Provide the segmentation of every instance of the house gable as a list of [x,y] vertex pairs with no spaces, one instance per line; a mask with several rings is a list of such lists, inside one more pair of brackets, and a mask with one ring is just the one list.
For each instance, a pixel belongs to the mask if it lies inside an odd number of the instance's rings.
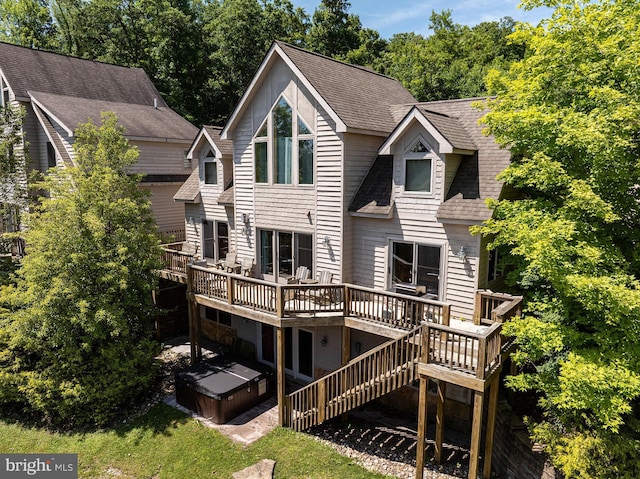
[[254,96],[267,77],[271,76],[270,70],[280,59],[293,73],[300,85],[306,89],[318,106],[325,110],[335,125],[336,132],[358,132],[385,136],[393,129],[395,122],[392,113],[392,105],[414,103],[415,99],[406,91],[398,81],[364,68],[351,65],[280,42],[275,42],[267,54],[254,78],[230,118],[223,132],[223,138],[232,138],[233,132]]

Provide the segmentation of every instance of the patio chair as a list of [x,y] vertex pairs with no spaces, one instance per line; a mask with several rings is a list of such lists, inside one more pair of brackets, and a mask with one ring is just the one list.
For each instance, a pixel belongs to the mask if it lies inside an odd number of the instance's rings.
[[252,277],[253,275],[253,258],[243,258],[241,264],[241,273],[243,276]]
[[[331,288],[320,288],[315,291],[315,298],[320,301],[330,303],[334,300]],[[332,279],[333,274],[331,272],[324,270],[318,272],[318,284],[323,285],[331,285]]]
[[309,271],[308,267],[304,266],[299,266],[296,270],[295,275],[292,277],[288,279],[288,284],[297,284],[301,282],[303,280],[308,279],[309,275]]
[[241,264],[237,262],[237,252],[233,251],[229,251],[226,255],[225,259],[218,263],[218,267],[228,272],[238,272],[241,267]]
[[181,250],[182,253],[189,255],[197,259],[198,245],[193,243],[188,242],[184,242],[182,245]]

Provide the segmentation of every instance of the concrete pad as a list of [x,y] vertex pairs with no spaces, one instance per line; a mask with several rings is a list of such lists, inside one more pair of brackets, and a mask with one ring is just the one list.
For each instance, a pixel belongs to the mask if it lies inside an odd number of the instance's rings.
[[225,424],[218,424],[191,411],[178,404],[174,394],[165,398],[164,402],[176,408],[189,415],[203,424],[218,431],[232,440],[243,445],[248,445],[263,437],[277,427],[278,423],[278,416],[277,401],[275,397],[270,398],[251,409],[241,414]]
[[233,479],[272,479],[275,466],[275,461],[268,459],[264,459],[256,464],[237,472],[232,475]]

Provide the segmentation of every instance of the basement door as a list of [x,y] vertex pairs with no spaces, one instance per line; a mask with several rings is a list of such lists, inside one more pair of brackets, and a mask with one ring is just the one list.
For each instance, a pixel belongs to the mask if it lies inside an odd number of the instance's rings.
[[[314,366],[313,332],[302,328],[293,327],[284,329],[285,343],[285,369],[288,374],[294,378],[309,382],[313,380]],[[267,363],[275,368],[276,366],[276,327],[260,323],[260,338],[259,357],[261,361]]]

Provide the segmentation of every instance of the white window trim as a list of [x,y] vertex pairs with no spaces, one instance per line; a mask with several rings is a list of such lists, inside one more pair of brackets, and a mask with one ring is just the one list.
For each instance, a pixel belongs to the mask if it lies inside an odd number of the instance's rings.
[[315,234],[312,232],[282,229],[275,229],[272,227],[256,227],[256,236],[258,244],[256,249],[257,253],[256,261],[258,270],[261,268],[262,260],[262,251],[260,243],[260,231],[270,231],[273,235],[272,251],[273,265],[274,272],[265,274],[280,280],[277,270],[278,250],[278,242],[277,235],[280,233],[287,233],[292,235],[292,275],[295,275],[296,270],[299,265],[299,259],[297,255],[298,243],[298,235],[310,236],[312,243],[312,260],[313,266],[312,270],[316,272],[317,266],[317,262],[315,244]]
[[[432,198],[436,197],[434,180],[438,157],[432,149],[429,143],[424,139],[422,135],[418,135],[409,143],[409,147],[403,151],[401,164],[402,166],[402,194],[407,196],[425,198]],[[406,174],[407,170],[407,162],[414,160],[430,160],[431,164],[430,170],[429,187],[429,191],[421,191],[409,190],[406,188],[407,180]],[[414,153],[410,151],[417,142],[421,142],[424,146],[428,148],[427,152]]]
[[[317,182],[316,174],[317,150],[317,138],[314,132],[314,127],[309,125],[300,114],[293,101],[289,100],[286,95],[281,94],[272,105],[266,116],[256,129],[255,133],[252,139],[252,159],[253,183],[259,185],[265,185],[281,187],[296,187],[314,189]],[[292,183],[277,183],[274,178],[275,174],[274,141],[273,143],[273,112],[275,108],[282,99],[290,106],[292,113],[292,179]],[[299,140],[313,140],[313,183],[299,183],[299,177],[300,173]],[[258,143],[267,143],[267,182],[256,182],[256,170],[255,145]],[[301,119],[311,133],[303,134],[298,134],[298,119]],[[267,127],[267,137],[258,137],[257,135],[266,123]]]
[[448,261],[447,257],[448,251],[448,241],[439,240],[431,240],[426,242],[424,238],[410,239],[397,236],[387,237],[386,259],[387,271],[385,282],[387,291],[391,291],[394,287],[392,280],[393,271],[393,242],[409,243],[413,244],[414,252],[414,258],[417,245],[436,247],[440,248],[440,263],[439,296],[438,301],[446,301],[446,296]]
[[[210,188],[215,188],[219,187],[220,183],[220,171],[222,164],[218,159],[215,151],[211,147],[206,147],[201,158],[202,172],[203,186]],[[206,183],[206,163],[216,163],[216,183]]]

